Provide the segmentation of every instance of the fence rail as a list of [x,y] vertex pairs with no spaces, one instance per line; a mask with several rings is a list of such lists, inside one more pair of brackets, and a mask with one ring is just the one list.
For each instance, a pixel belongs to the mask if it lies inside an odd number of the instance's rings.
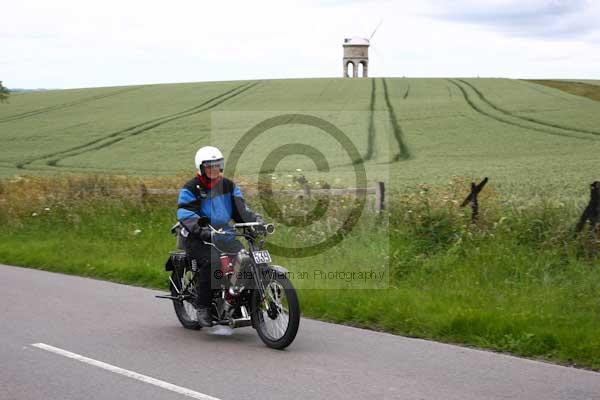
[[[285,194],[300,197],[310,197],[316,195],[350,195],[366,193],[367,194],[375,194],[375,212],[382,212],[385,208],[385,187],[384,182],[377,182],[375,187],[361,188],[322,188],[314,189],[307,186],[301,189],[290,189],[272,190],[276,194]],[[170,189],[148,188],[142,184],[138,193],[143,197],[147,195],[178,195],[179,189]],[[245,185],[241,185],[242,190],[249,196],[257,195],[258,190],[255,186]],[[133,190],[121,190],[124,192],[133,193]]]
[[[385,209],[385,187],[384,182],[377,182],[374,187],[360,188],[311,188],[307,185],[301,189],[278,189],[271,191],[275,194],[284,194],[293,196],[297,198],[308,199],[313,196],[328,195],[344,195],[375,194],[375,203],[374,207],[375,211],[379,213]],[[78,191],[82,193],[101,193],[105,195],[117,194],[133,196],[138,196],[143,199],[150,195],[171,195],[175,196],[179,194],[180,189],[156,188],[149,188],[143,183],[136,188],[83,188]],[[251,197],[259,194],[259,190],[256,186],[248,185],[239,185],[246,196]]]

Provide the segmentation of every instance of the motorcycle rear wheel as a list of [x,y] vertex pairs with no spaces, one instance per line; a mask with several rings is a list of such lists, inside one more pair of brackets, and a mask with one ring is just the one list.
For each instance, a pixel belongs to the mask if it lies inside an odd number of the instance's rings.
[[295,338],[299,328],[300,316],[300,307],[296,291],[291,282],[283,274],[274,274],[269,280],[264,282],[265,288],[265,299],[261,301],[258,290],[254,290],[252,301],[252,315],[253,323],[261,340],[270,348],[279,349],[285,348],[291,344]]
[[177,300],[173,300],[174,309],[178,319],[184,328],[194,330],[199,330],[202,328],[197,319],[196,308],[194,304],[194,300],[196,297],[196,290],[195,281],[188,285],[194,273],[187,267],[182,267],[180,268],[175,268],[171,275],[171,282],[170,287],[172,296],[178,296],[181,291],[188,286],[187,292],[182,294],[188,295],[188,298],[182,301]]

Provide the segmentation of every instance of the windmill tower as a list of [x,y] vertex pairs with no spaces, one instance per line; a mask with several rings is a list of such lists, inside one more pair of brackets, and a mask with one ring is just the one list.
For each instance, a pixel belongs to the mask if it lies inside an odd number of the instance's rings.
[[368,39],[359,37],[345,38],[343,45],[343,77],[350,77],[349,70],[349,66],[352,66],[352,77],[355,78],[359,76],[359,68],[362,69],[362,77],[364,78],[368,77],[368,73],[369,57],[368,53],[371,40],[378,29],[382,22],[381,20],[380,22]]
[[343,77],[350,77],[348,70],[350,65],[352,66],[352,77],[357,78],[359,66],[362,67],[362,77],[368,77],[368,61],[369,63],[368,51],[370,43],[369,39],[354,37],[344,39],[343,48]]

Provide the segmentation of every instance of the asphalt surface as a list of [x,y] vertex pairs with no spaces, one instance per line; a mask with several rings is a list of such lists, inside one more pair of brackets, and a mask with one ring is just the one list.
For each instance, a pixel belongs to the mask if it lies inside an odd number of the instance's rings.
[[283,352],[265,347],[251,327],[237,329],[232,336],[209,335],[210,330],[192,331],[182,328],[176,318],[171,302],[154,298],[158,291],[77,277],[0,265],[0,399],[154,399],[186,399],[186,395],[172,391],[33,346],[41,343],[218,399],[462,399],[600,399],[600,374],[587,371],[454,346],[303,319],[295,342]]

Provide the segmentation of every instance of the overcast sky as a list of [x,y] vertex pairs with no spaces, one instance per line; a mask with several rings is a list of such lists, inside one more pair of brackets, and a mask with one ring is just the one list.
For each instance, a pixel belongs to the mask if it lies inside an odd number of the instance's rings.
[[371,76],[442,77],[470,76],[524,78],[579,78],[600,79],[600,0],[482,0],[362,1],[358,0],[288,1],[219,1],[181,0],[168,1],[138,0],[20,0],[3,2],[0,29],[0,78],[6,86],[16,88],[66,88],[156,83],[272,78],[339,77],[342,73],[342,43],[344,38],[355,36],[369,37],[379,22],[383,21],[372,41],[369,72]]

